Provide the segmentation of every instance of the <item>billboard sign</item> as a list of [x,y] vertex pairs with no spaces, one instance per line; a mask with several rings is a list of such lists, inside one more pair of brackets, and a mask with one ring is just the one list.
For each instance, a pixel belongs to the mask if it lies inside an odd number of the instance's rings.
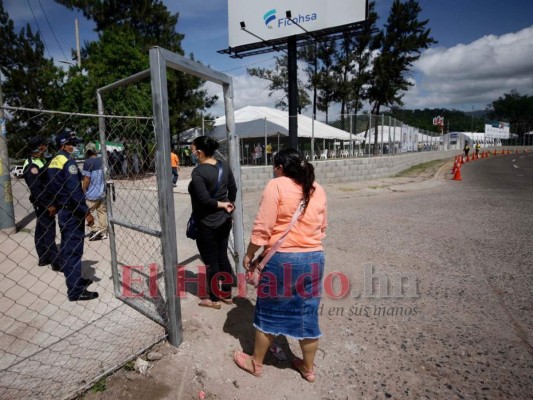
[[510,139],[510,124],[505,122],[498,121],[494,121],[489,124],[485,124],[485,137],[488,139]]
[[[297,24],[309,32],[314,32],[324,30],[331,30],[366,20],[367,0],[256,0],[252,2],[248,0],[228,0],[228,20],[229,48],[235,48],[283,38],[294,35],[301,35],[306,33]],[[286,11],[291,11],[291,19],[286,19]],[[242,29],[243,22],[246,30]]]

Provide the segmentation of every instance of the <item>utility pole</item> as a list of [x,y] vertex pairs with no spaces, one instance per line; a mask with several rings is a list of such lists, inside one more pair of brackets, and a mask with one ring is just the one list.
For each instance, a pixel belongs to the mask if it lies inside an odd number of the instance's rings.
[[81,59],[80,44],[79,29],[78,20],[79,19],[75,18],[75,28],[76,40],[77,60],[77,65],[80,69],[81,71]]
[[2,85],[1,72],[0,75],[0,228],[1,232],[9,235],[16,232],[14,214],[13,199],[9,166],[9,161],[7,143],[6,123],[5,123],[3,106]]

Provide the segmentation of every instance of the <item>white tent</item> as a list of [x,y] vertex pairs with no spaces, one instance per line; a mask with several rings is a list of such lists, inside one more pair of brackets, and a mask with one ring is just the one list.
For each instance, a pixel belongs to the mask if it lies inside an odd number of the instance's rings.
[[[289,128],[289,120],[287,112],[265,107],[248,106],[235,111],[235,126],[236,133],[241,139],[248,138],[255,138],[277,136],[278,134],[282,136],[288,136]],[[314,137],[317,139],[332,139],[361,141],[353,134],[350,139],[350,133],[333,127],[321,122],[314,121]],[[298,137],[312,138],[313,122],[311,118],[303,115],[298,115]],[[214,124],[214,128],[208,135],[218,140],[226,139],[226,118],[224,116],[216,119]]]
[[[402,138],[402,127],[400,126],[395,127],[393,126],[379,125],[377,129],[378,135],[378,144],[382,142],[385,143],[389,143],[389,136],[391,143],[397,143],[401,142]],[[373,144],[375,139],[375,129],[371,127],[368,131],[366,138],[366,144]],[[364,140],[365,132],[359,132],[356,136],[360,141]]]

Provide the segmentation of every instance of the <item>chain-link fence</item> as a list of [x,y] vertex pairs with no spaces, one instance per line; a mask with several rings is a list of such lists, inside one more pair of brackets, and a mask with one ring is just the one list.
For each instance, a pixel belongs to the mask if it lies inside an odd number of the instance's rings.
[[[166,337],[176,347],[182,341],[174,206],[170,162],[170,138],[166,66],[221,84],[223,89],[227,113],[233,115],[231,78],[160,48],[152,48],[149,69],[97,90],[98,115],[4,107],[23,127],[36,118],[41,122],[34,133],[58,144],[56,148],[29,141],[30,145],[12,152],[12,174],[2,186],[0,211],[0,399],[38,399],[70,398]],[[234,220],[233,254],[239,266],[243,252],[242,205],[238,196]],[[235,146],[228,146],[225,152],[238,168],[232,167],[236,179],[240,179]],[[7,155],[2,149],[0,164],[4,173],[8,165]],[[85,207],[90,207],[95,219],[94,226],[86,218]],[[68,129],[84,141],[74,149],[75,139]],[[0,145],[6,149],[4,133]]]
[[[90,285],[88,290],[97,291],[100,297],[86,302],[70,301],[67,295],[66,276],[59,270],[63,261],[45,259],[47,251],[38,252],[37,248],[46,243],[59,247],[60,237],[71,246],[76,238],[68,232],[61,233],[56,224],[63,214],[52,217],[52,225],[44,231],[38,227],[42,220],[42,205],[34,198],[22,176],[13,176],[11,182],[16,229],[16,234],[0,235],[0,375],[0,398],[11,399],[42,398],[61,398],[76,392],[165,337],[165,329],[117,299],[122,293],[117,293],[112,272],[112,240],[117,250],[117,263],[122,266],[136,266],[148,261],[156,263],[161,253],[159,242],[149,236],[122,232],[117,227],[109,229],[105,219],[99,219],[95,211],[95,228],[86,227],[85,236],[78,245],[84,247],[81,265],[82,276]],[[150,117],[105,117],[109,140],[107,148],[110,154],[117,154],[117,161],[108,165],[108,173],[114,178],[106,197],[114,215],[135,222],[153,227],[159,219],[157,206],[153,206],[157,193],[154,184],[155,169],[153,161],[153,124]],[[66,128],[72,129],[83,135],[98,131],[99,116],[61,113],[33,110],[24,110],[29,117],[44,117],[47,122],[42,131],[60,132]],[[31,148],[22,148],[17,154],[22,157],[14,162],[21,166],[30,155]],[[78,164],[80,170],[88,170],[81,145]],[[60,257],[71,257],[68,248],[61,247],[52,251]],[[102,143],[98,140],[90,140],[84,144],[92,143],[97,152],[102,152]],[[19,109],[10,109],[11,114],[21,113]],[[125,269],[118,268],[120,278]],[[105,201],[101,205],[105,216]],[[133,114],[142,110],[129,110]],[[50,144],[48,152],[54,153]]]

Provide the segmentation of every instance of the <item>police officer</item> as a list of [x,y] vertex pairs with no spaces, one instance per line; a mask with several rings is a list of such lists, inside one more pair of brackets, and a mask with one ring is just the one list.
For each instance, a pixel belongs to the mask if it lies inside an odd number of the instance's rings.
[[62,262],[62,269],[66,279],[68,300],[73,301],[78,301],[95,299],[99,296],[97,292],[91,292],[86,289],[93,281],[83,278],[81,272],[81,261],[83,253],[84,239],[85,234],[84,221],[87,221],[87,226],[93,226],[94,220],[88,209],[85,199],[85,195],[82,189],[82,176],[75,161],[71,156],[79,139],[72,133],[68,131],[63,131],[56,138],[57,145],[60,149],[57,154],[51,161],[47,170],[51,188],[55,196],[54,203],[58,210],[58,220],[61,233],[61,239],[60,254]]
[[45,266],[51,264],[54,271],[61,271],[61,265],[55,240],[56,234],[56,216],[57,211],[53,203],[53,197],[49,192],[47,175],[46,170],[47,164],[44,158],[44,154],[47,148],[47,141],[38,136],[31,139],[28,143],[30,154],[23,166],[23,176],[30,191],[30,200],[35,209],[36,217],[35,238],[34,236],[36,250],[39,258],[38,266]]

